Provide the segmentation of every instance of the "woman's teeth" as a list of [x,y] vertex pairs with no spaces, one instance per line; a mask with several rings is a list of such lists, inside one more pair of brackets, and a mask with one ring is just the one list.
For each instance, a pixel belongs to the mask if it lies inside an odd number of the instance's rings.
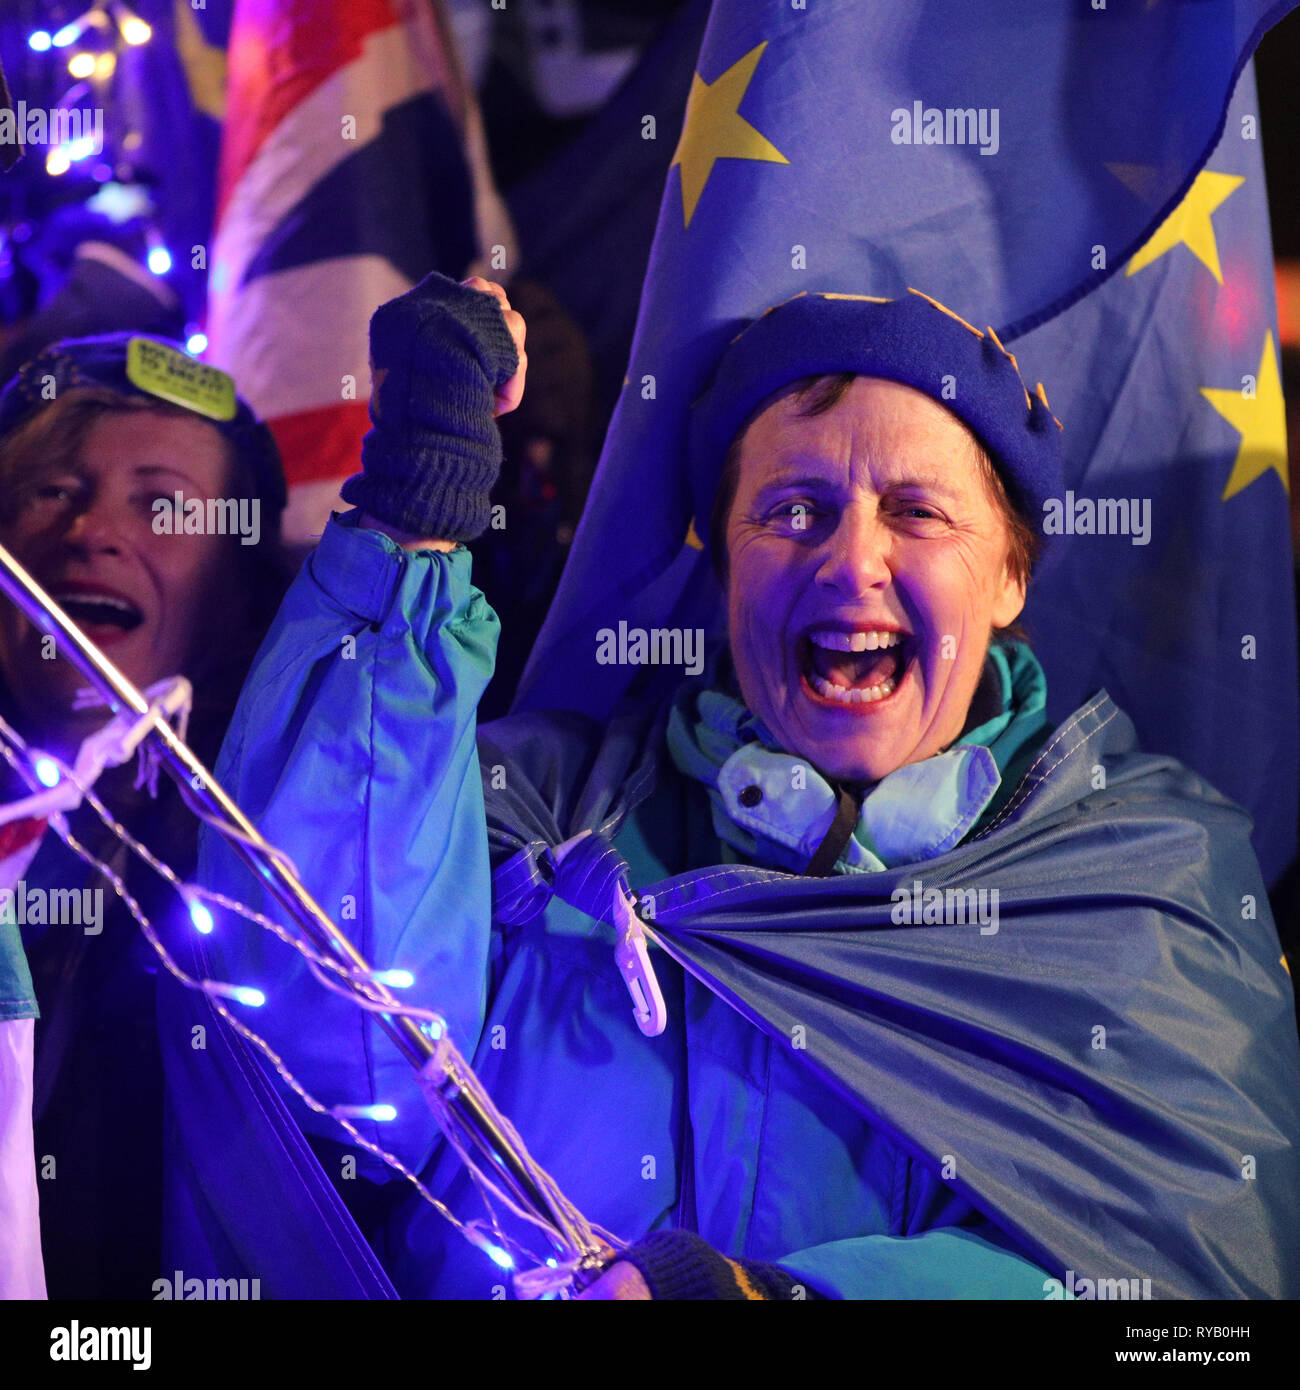
[[901,643],[903,634],[897,631],[881,630],[868,630],[849,632],[833,629],[810,631],[809,638],[813,645],[826,649],[850,652],[861,652],[892,647]]
[[902,673],[900,645],[905,634],[891,630],[868,630],[816,629],[808,633],[806,673],[809,684],[821,696],[842,704],[867,703],[885,698],[895,690]]
[[881,699],[893,692],[897,683],[892,676],[880,684],[862,688],[855,687],[851,688],[842,687],[825,680],[814,671],[808,673],[808,681],[816,691],[823,696],[844,704],[869,702]]

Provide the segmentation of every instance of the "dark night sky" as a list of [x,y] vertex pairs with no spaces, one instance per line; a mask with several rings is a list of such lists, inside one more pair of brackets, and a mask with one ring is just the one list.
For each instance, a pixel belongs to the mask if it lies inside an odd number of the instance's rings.
[[1261,113],[1261,129],[1268,181],[1274,249],[1278,258],[1300,258],[1300,11],[1293,11],[1264,37],[1255,57]]

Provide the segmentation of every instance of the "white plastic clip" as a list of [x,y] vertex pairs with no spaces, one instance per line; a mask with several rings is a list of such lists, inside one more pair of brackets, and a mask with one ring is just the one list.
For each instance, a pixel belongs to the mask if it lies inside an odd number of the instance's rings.
[[[618,887],[615,891],[610,923],[617,935],[615,959],[633,1001],[635,1019],[644,1036],[657,1036],[663,1033],[667,1020],[666,1005],[649,954],[644,925],[636,913],[632,900]],[[558,864],[577,843],[593,832],[585,830],[551,850],[552,859]]]
[[615,950],[615,958],[633,1001],[635,1018],[642,1033],[647,1036],[657,1036],[663,1033],[667,1020],[666,1005],[649,955],[644,927],[631,901],[620,889],[616,894],[613,925],[619,937]]

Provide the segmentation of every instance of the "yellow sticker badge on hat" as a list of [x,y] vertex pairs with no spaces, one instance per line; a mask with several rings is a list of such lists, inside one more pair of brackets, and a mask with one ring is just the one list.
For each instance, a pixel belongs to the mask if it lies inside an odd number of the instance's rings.
[[223,371],[198,361],[177,350],[147,338],[135,337],[129,340],[127,348],[126,375],[138,389],[218,421],[229,421],[235,417],[237,405],[233,379]]

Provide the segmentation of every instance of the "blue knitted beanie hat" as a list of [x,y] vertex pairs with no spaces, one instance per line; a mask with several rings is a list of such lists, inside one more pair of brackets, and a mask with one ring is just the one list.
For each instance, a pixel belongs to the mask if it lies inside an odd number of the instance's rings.
[[1019,513],[1041,537],[1045,501],[1063,491],[1060,425],[1051,412],[1041,383],[1032,394],[1022,379],[1015,357],[1005,349],[991,328],[982,332],[919,291],[911,290],[898,301],[846,294],[804,292],[769,309],[745,327],[726,347],[710,387],[692,407],[690,430],[690,470],[696,533],[706,545],[713,504],[728,447],[754,408],[773,393],[801,377],[844,372],[889,379],[926,393],[963,421],[987,450]]

